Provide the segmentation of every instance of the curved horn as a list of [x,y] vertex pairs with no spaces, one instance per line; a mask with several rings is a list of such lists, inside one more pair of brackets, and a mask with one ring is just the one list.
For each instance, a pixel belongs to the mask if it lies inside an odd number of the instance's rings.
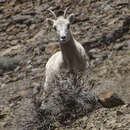
[[48,9],[49,13],[50,11],[51,13],[55,18],[56,19],[57,18],[56,15],[52,10]]
[[67,12],[70,7],[67,7],[64,12],[64,19],[66,16]]

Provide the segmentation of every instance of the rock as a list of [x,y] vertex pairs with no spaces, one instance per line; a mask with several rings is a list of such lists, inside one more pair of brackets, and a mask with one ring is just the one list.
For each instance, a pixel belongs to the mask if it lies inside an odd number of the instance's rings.
[[6,0],[0,0],[0,4],[2,4],[6,2]]
[[109,24],[108,22],[108,26],[114,25],[118,20],[119,22],[119,18],[117,18],[112,20],[111,20]]
[[26,89],[21,89],[18,93],[20,96],[26,98],[24,97],[28,98],[32,98],[33,94],[33,90],[30,88]]
[[35,23],[34,19],[33,18],[29,18],[31,19],[27,19],[24,23],[27,25],[30,25]]
[[130,11],[130,0],[128,0],[128,7]]
[[1,114],[0,112],[0,119],[1,119],[5,118],[6,114]]
[[22,15],[32,15],[32,16],[36,15],[36,12],[32,10],[28,9],[24,10],[23,9]]
[[107,4],[108,4],[114,0],[107,0],[106,3]]
[[3,72],[10,70],[12,70],[16,68],[20,63],[21,59],[16,57],[15,58],[7,57],[0,57],[0,69],[4,71]]
[[39,93],[41,88],[41,85],[38,83],[35,82],[32,84],[33,88],[33,93],[34,95]]
[[130,40],[129,40],[125,43],[129,46],[127,46],[129,50],[130,48]]
[[128,0],[122,0],[118,2],[117,5],[118,6],[127,6],[128,4]]
[[0,77],[4,72],[4,70],[2,69],[0,69]]
[[109,5],[107,5],[104,9],[105,12],[112,10],[112,7]]
[[119,111],[116,111],[116,115],[118,116],[123,115],[123,112]]
[[33,18],[29,15],[15,15],[17,16],[13,16],[12,18],[14,22],[22,24],[32,19]]
[[120,50],[124,48],[122,47],[127,47],[128,46],[127,43],[121,43],[119,44],[114,44],[116,45],[112,48],[115,50]]
[[47,3],[46,5],[39,7],[35,7],[36,14],[37,12],[38,14],[42,12],[47,10],[49,7],[49,5]]
[[10,54],[14,51],[16,51],[17,52],[22,50],[22,48],[21,50],[22,46],[18,44],[18,45],[10,47],[10,48],[3,50],[5,51],[0,52],[0,56],[6,56]]
[[111,92],[103,92],[105,93],[101,93],[99,96],[99,99],[100,103],[104,106],[102,107],[110,108],[115,107],[120,105],[124,105],[125,104],[123,100],[115,93]]
[[1,88],[5,88],[6,86],[6,84],[4,82],[2,85],[1,83]]
[[91,57],[92,58],[96,59],[99,58],[104,60],[105,59],[108,57],[108,54],[104,53],[105,54],[92,54]]
[[[0,15],[0,20],[2,20],[3,19],[3,15],[1,14]],[[0,8],[0,14],[1,12],[2,14],[2,10]]]
[[21,41],[17,40],[12,40],[10,44],[14,46],[15,46]]
[[45,34],[45,30],[42,30],[40,31],[32,38],[27,41],[28,43],[33,42],[39,41]]
[[73,22],[84,22],[89,20],[89,17],[86,15],[82,15]]

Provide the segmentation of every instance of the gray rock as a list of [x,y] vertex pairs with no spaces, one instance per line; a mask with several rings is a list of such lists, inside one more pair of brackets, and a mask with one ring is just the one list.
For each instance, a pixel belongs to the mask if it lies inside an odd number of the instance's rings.
[[15,69],[19,64],[20,66],[20,63],[21,59],[17,57],[13,58],[9,57],[0,57],[0,65],[1,73],[7,71]]
[[22,24],[32,20],[32,17],[29,15],[15,15],[17,16],[13,16],[12,18],[14,22]]
[[114,44],[116,45],[112,48],[115,50],[122,50],[124,48],[122,47],[127,47],[128,46],[127,43],[126,41],[126,43]]
[[104,9],[105,13],[106,12],[112,9],[113,8],[109,5],[107,5]]
[[125,104],[123,100],[115,93],[111,92],[105,92],[101,94],[100,93],[99,98],[100,102],[104,107],[111,108],[116,106],[123,105]]
[[0,4],[2,4],[6,2],[6,0],[0,0]]
[[130,40],[129,40],[125,43],[128,45],[128,49],[130,49]]

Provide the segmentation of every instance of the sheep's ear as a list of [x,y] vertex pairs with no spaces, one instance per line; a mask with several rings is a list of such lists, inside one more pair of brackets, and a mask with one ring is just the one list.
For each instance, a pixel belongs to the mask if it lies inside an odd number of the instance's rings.
[[73,23],[75,19],[75,15],[74,14],[70,14],[67,18],[71,24],[72,23]]
[[49,25],[53,25],[55,20],[51,19],[52,18],[47,18],[46,21]]

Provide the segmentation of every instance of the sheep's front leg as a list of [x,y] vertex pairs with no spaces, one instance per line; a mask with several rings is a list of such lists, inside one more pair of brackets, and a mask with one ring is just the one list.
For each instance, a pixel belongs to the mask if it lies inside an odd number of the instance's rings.
[[48,82],[48,78],[46,77],[44,85],[44,91],[47,91],[48,85],[49,87]]
[[47,92],[52,86],[54,82],[55,76],[55,72],[51,73],[53,72],[50,72],[50,70],[46,72],[46,76],[44,86],[44,91]]

